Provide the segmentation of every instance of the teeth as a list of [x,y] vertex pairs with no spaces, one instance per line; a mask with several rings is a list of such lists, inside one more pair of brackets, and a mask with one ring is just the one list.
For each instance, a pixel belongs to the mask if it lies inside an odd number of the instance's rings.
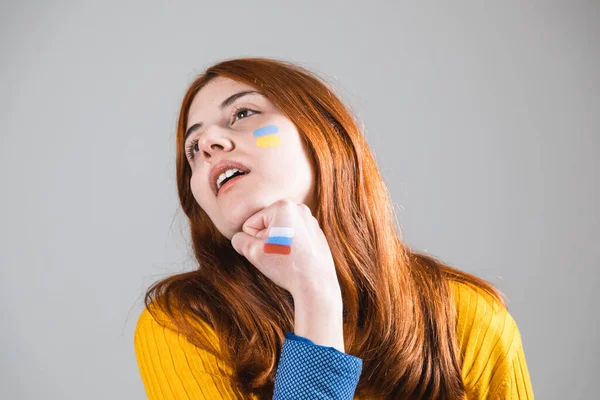
[[244,172],[236,168],[232,168],[227,170],[218,177],[217,182],[217,190],[220,189],[222,183],[226,178],[230,177],[236,172]]

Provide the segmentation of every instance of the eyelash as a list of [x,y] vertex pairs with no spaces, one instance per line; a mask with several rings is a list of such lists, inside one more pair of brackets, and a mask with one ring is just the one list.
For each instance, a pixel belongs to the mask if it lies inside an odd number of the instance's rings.
[[[194,160],[194,156],[193,151],[196,144],[198,143],[199,139],[194,139],[194,140],[190,142],[186,149],[186,154],[190,160]],[[233,113],[233,117],[237,116],[237,114],[243,111],[250,111],[256,113],[258,112],[245,107],[238,107],[234,109]],[[236,122],[237,121],[232,121],[232,124]]]

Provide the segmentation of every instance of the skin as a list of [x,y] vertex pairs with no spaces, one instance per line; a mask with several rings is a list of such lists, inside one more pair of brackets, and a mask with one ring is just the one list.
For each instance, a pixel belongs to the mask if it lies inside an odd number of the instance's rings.
[[[219,107],[222,101],[231,95],[246,90],[258,90],[253,87],[228,78],[217,77],[200,90],[194,98],[190,107],[186,130],[196,123],[203,122],[203,127],[186,138],[185,149],[194,141],[199,141],[193,146],[194,159],[187,158],[192,171],[190,184],[193,196],[223,235],[230,240],[236,232],[241,231],[244,223],[251,216],[282,198],[305,204],[314,212],[315,208],[315,171],[306,148],[294,123],[281,112],[270,100],[259,94],[252,94],[241,97],[222,111]],[[229,159],[241,162],[252,171],[242,178],[224,193],[216,197],[210,188],[209,175],[211,167],[223,159]],[[261,146],[253,131],[268,125],[276,125],[278,140],[274,141],[277,145]],[[246,107],[252,111],[234,111],[239,106]]]

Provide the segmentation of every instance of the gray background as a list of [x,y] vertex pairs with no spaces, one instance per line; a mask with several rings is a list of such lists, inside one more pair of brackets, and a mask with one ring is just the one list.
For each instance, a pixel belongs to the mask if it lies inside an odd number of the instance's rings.
[[324,1],[283,2],[199,1],[135,2],[3,2],[0,11],[1,48],[0,253],[1,360],[0,397],[15,399],[145,399],[133,349],[133,333],[144,290],[157,279],[192,268],[188,237],[176,195],[174,160],[175,121],[184,91],[195,75],[214,62],[230,57],[263,56],[296,61],[328,79],[359,118],[390,189],[407,243],[498,285],[509,297],[509,310],[520,327],[536,399],[591,399],[600,397],[597,299],[599,247],[600,68],[597,2],[519,2],[425,3]]

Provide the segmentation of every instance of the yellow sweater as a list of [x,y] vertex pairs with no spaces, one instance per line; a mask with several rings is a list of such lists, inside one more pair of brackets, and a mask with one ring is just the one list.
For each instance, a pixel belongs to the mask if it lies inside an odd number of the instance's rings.
[[[508,311],[482,290],[473,288],[464,284],[451,281],[450,285],[457,308],[457,339],[463,359],[462,376],[466,389],[467,399],[534,399],[531,383],[519,330],[516,323]],[[220,374],[217,365],[230,374],[231,368],[215,357],[191,344],[182,334],[158,324],[146,308],[139,317],[134,334],[134,346],[141,377],[149,400],[166,399],[239,399],[227,376]]]

